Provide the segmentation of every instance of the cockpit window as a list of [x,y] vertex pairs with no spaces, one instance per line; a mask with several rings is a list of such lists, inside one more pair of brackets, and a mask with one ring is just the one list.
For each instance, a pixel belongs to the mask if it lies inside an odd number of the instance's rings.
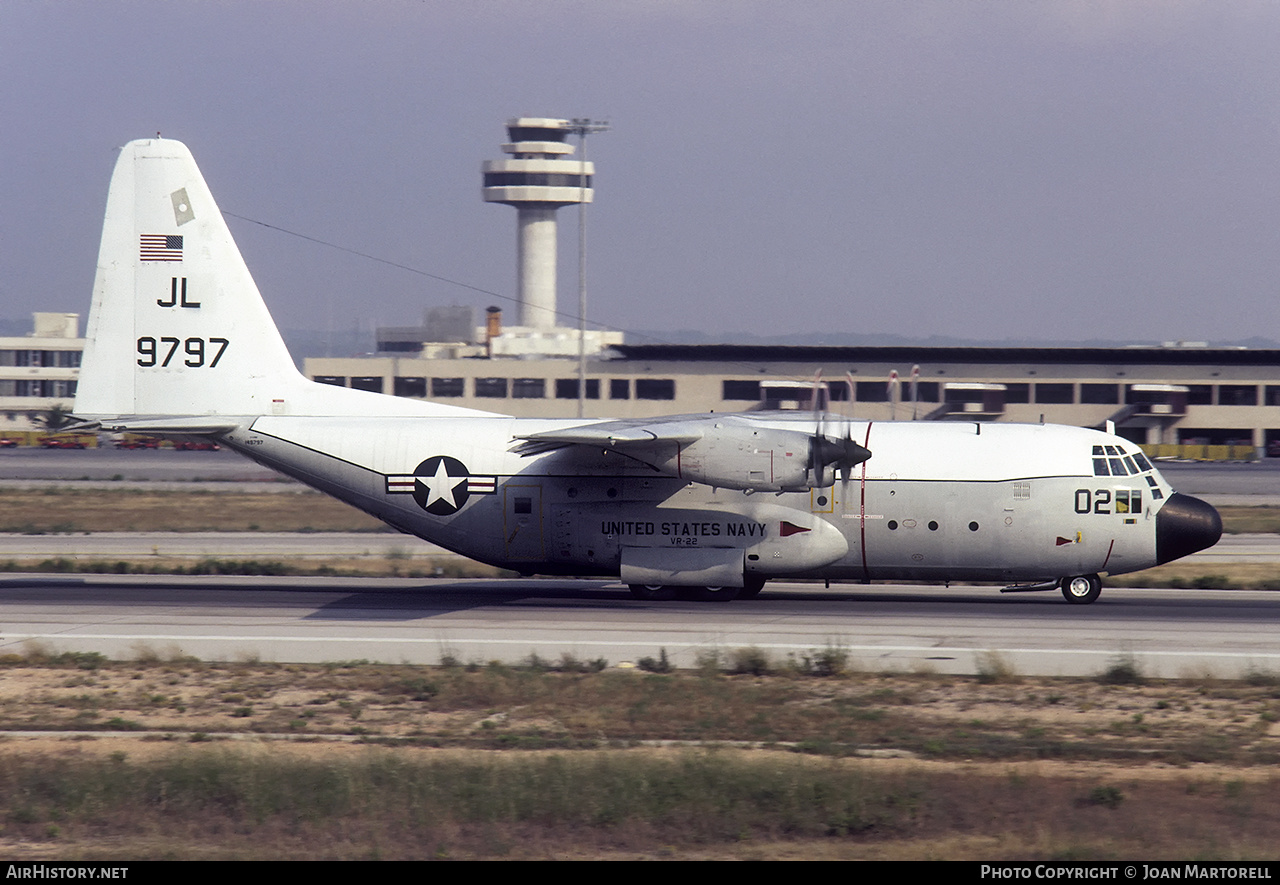
[[1158,482],[1153,476],[1155,469],[1151,461],[1139,450],[1130,452],[1123,447],[1108,445],[1093,445],[1092,450],[1093,474],[1100,477],[1111,476],[1124,477],[1122,476],[1144,474],[1155,498],[1160,500],[1163,496],[1158,487]]
[[[1142,475],[1152,500],[1157,502],[1165,497],[1160,487],[1160,480],[1153,464],[1140,450],[1128,451],[1125,446],[1102,445],[1092,445],[1093,474],[1098,477],[1120,477]],[[1117,513],[1141,513],[1143,491],[1135,489],[1119,489],[1113,487],[1114,500]]]
[[1116,490],[1115,497],[1115,512],[1124,514],[1131,513],[1140,513],[1142,509],[1142,494],[1140,490],[1122,490]]
[[[1095,476],[1115,476],[1138,475],[1154,471],[1154,467],[1148,458],[1140,451],[1128,452],[1123,447],[1095,445],[1092,448],[1093,471]],[[1148,475],[1148,481],[1154,488],[1155,484]]]

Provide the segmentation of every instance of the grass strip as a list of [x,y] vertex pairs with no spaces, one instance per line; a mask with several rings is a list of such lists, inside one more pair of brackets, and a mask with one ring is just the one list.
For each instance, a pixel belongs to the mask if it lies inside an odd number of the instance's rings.
[[349,532],[387,531],[385,524],[337,500],[313,491],[247,493],[218,491],[154,491],[143,489],[88,489],[56,488],[39,490],[0,488],[0,532],[33,534],[99,532],[208,531]]
[[196,575],[377,577],[432,578],[481,578],[512,577],[515,573],[472,561],[460,556],[447,554],[443,555],[334,558],[292,558],[286,561],[206,557],[192,558],[153,556],[104,560],[69,556],[41,559],[22,559],[0,560],[0,573],[135,575]]

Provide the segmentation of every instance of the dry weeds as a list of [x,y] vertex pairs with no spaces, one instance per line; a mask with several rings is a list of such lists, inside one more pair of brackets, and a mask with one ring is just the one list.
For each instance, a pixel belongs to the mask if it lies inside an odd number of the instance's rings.
[[[142,662],[109,663],[89,654],[46,658],[36,649],[0,669],[0,783],[8,809],[0,819],[0,851],[13,858],[269,857],[950,858],[954,859],[1255,858],[1271,856],[1280,833],[1280,791],[1276,790],[1280,680],[1264,673],[1236,682],[1202,679],[1111,685],[1102,680],[1031,679],[1007,671],[997,680],[930,675],[858,674],[836,678],[602,672],[566,673],[491,665],[430,668],[353,662],[319,666],[196,662],[141,651]],[[152,784],[117,808],[108,797],[126,787],[71,787],[122,768],[120,784]]]

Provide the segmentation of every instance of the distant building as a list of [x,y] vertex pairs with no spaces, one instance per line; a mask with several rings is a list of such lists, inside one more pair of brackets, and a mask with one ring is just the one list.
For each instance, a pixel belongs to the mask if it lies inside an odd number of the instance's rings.
[[427,336],[423,341],[443,343],[461,342],[475,343],[475,322],[472,309],[466,306],[450,305],[429,308],[426,312],[425,332]]
[[[635,417],[772,408],[810,409],[814,372],[823,370],[820,399],[833,413],[873,420],[944,420],[1052,423],[1100,427],[1111,421],[1120,435],[1144,445],[1193,445],[1280,450],[1280,350],[1197,347],[1036,348],[1026,347],[821,347],[753,345],[620,345],[587,363],[586,417]],[[307,359],[306,375],[328,383],[430,399],[517,416],[573,417],[577,402],[577,364],[569,360],[464,359],[383,357],[360,359]],[[913,386],[910,370],[921,367]]]
[[74,313],[34,313],[33,332],[24,337],[0,337],[0,431],[36,429],[31,416],[60,405],[70,411],[74,398],[85,339],[78,337],[79,315]]
[[484,348],[476,345],[477,341],[483,341],[484,329],[476,329],[473,308],[457,305],[430,307],[424,312],[424,325],[413,327],[377,327],[376,332],[376,348],[379,353],[457,357],[484,354]]

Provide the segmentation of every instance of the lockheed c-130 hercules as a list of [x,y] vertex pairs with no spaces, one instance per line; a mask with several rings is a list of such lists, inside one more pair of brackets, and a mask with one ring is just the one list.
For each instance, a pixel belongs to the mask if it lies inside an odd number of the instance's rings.
[[640,599],[670,599],[681,589],[707,600],[754,596],[771,577],[866,583],[881,580],[993,582],[1008,590],[1059,589],[1071,603],[1092,603],[1101,591],[1101,577],[1145,569],[1214,545],[1221,535],[1221,518],[1210,504],[1174,491],[1133,442],[1100,431],[1069,426],[860,421],[800,413],[703,414],[639,420],[525,419],[317,383],[299,374],[192,155],[182,143],[157,138],[131,142],[122,149],[110,187],[74,415],[108,430],[210,439],[373,515],[393,527],[474,559],[525,574],[620,577]]

